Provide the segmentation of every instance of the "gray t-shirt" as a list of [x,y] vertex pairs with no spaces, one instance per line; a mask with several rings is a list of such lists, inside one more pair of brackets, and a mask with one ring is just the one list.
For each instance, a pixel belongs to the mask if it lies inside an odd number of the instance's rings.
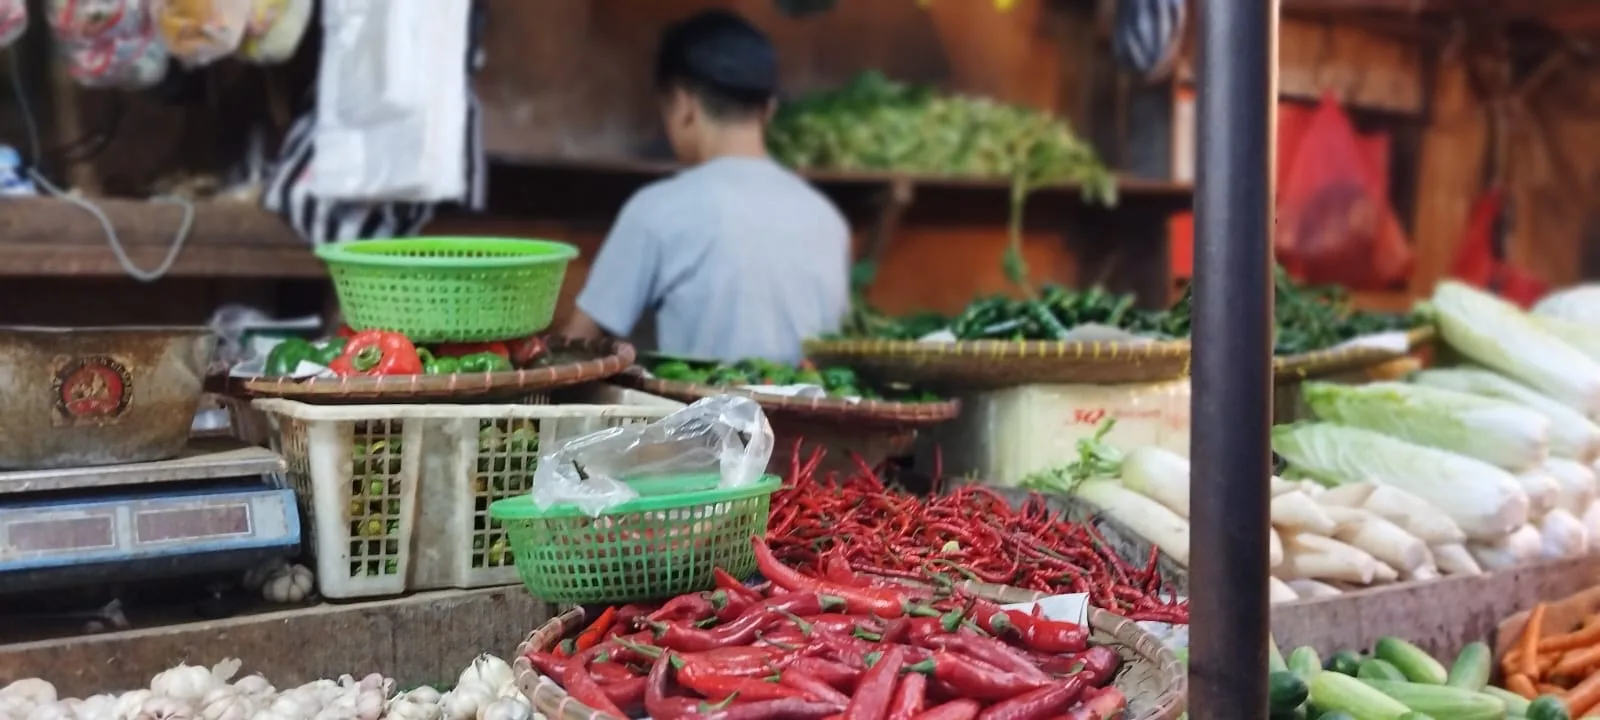
[[802,339],[837,330],[849,307],[850,235],[847,223],[830,201],[804,180],[770,160],[724,156],[644,187],[625,204],[595,261],[576,305],[603,329],[621,338],[631,335],[644,312],[655,312],[659,350],[669,354],[728,361],[754,357],[794,363],[801,358]]

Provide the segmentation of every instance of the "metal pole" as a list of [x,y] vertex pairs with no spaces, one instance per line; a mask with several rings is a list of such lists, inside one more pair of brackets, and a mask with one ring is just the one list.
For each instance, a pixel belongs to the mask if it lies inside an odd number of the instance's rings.
[[1198,3],[1198,150],[1196,183],[1191,432],[1192,474],[1191,634],[1189,716],[1195,720],[1265,720],[1266,716],[1266,643],[1269,631],[1268,576],[1269,478],[1271,471],[1273,264],[1271,249],[1277,2],[1273,0],[1204,0]]

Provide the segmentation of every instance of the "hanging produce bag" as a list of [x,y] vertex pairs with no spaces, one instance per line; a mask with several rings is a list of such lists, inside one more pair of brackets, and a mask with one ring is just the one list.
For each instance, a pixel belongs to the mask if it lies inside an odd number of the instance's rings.
[[1487,290],[1524,308],[1530,307],[1548,292],[1548,285],[1524,269],[1505,262],[1496,257],[1493,241],[1495,224],[1503,210],[1505,195],[1503,190],[1496,188],[1485,192],[1475,203],[1451,269],[1451,277],[1477,288]]
[[288,61],[294,54],[305,34],[315,7],[313,0],[252,0],[251,12],[238,53],[239,57],[247,61],[262,64],[276,64]]
[[1276,248],[1279,260],[1293,275],[1311,284],[1337,284],[1356,289],[1385,288],[1405,279],[1414,260],[1400,224],[1388,204],[1382,183],[1373,181],[1378,169],[1367,167],[1363,144],[1335,99],[1325,95],[1294,146],[1289,168],[1280,175]]
[[16,41],[26,31],[28,18],[26,1],[22,0],[0,0],[0,48],[7,47]]
[[228,56],[238,49],[251,16],[253,0],[151,0],[159,35],[174,57],[190,67],[207,65]]
[[469,98],[468,76],[470,0],[344,0],[322,4],[323,42],[319,72],[315,140],[318,167],[310,179],[312,191],[319,197],[347,201],[447,202],[460,200],[468,193],[465,143]]
[[160,82],[166,74],[169,56],[156,34],[147,0],[51,0],[48,7],[50,23],[58,45],[67,59],[69,74],[84,87],[135,90],[151,87]]

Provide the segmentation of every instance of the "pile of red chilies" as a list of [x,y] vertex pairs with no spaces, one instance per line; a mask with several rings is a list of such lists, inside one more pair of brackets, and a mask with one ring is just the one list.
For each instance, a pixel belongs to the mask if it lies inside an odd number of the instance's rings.
[[717,591],[679,596],[659,606],[631,605],[605,611],[591,627],[552,653],[535,652],[526,656],[539,671],[558,681],[577,702],[622,719],[643,713],[656,720],[1103,720],[1122,717],[1127,698],[1109,683],[1121,660],[1113,648],[1089,645],[1084,627],[957,596],[934,599],[933,593],[883,581],[817,579],[783,566],[759,539],[753,538],[760,570],[769,581],[765,588],[749,588],[719,569]]
[[1055,594],[1087,593],[1093,605],[1132,619],[1188,624],[1187,602],[1179,602],[1175,593],[1163,598],[1157,548],[1140,567],[1133,567],[1116,554],[1093,527],[1070,522],[1049,508],[1044,497],[1033,493],[1018,511],[987,487],[967,486],[925,498],[887,488],[878,473],[856,457],[857,471],[842,478],[831,472],[821,477],[816,471],[824,452],[819,448],[802,462],[797,442],[786,486],[773,496],[767,539],[783,561],[820,576],[828,576],[832,568],[849,568],[856,572],[925,581],[972,580]]

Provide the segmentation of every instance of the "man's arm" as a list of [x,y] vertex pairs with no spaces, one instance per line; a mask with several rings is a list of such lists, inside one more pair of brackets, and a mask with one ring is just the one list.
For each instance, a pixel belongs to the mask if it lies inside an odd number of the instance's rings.
[[631,333],[644,311],[657,303],[657,278],[659,263],[659,247],[648,217],[649,199],[641,193],[624,206],[591,267],[584,287],[576,301],[576,308],[561,330],[565,336],[580,338],[595,338],[607,335],[625,337]]

